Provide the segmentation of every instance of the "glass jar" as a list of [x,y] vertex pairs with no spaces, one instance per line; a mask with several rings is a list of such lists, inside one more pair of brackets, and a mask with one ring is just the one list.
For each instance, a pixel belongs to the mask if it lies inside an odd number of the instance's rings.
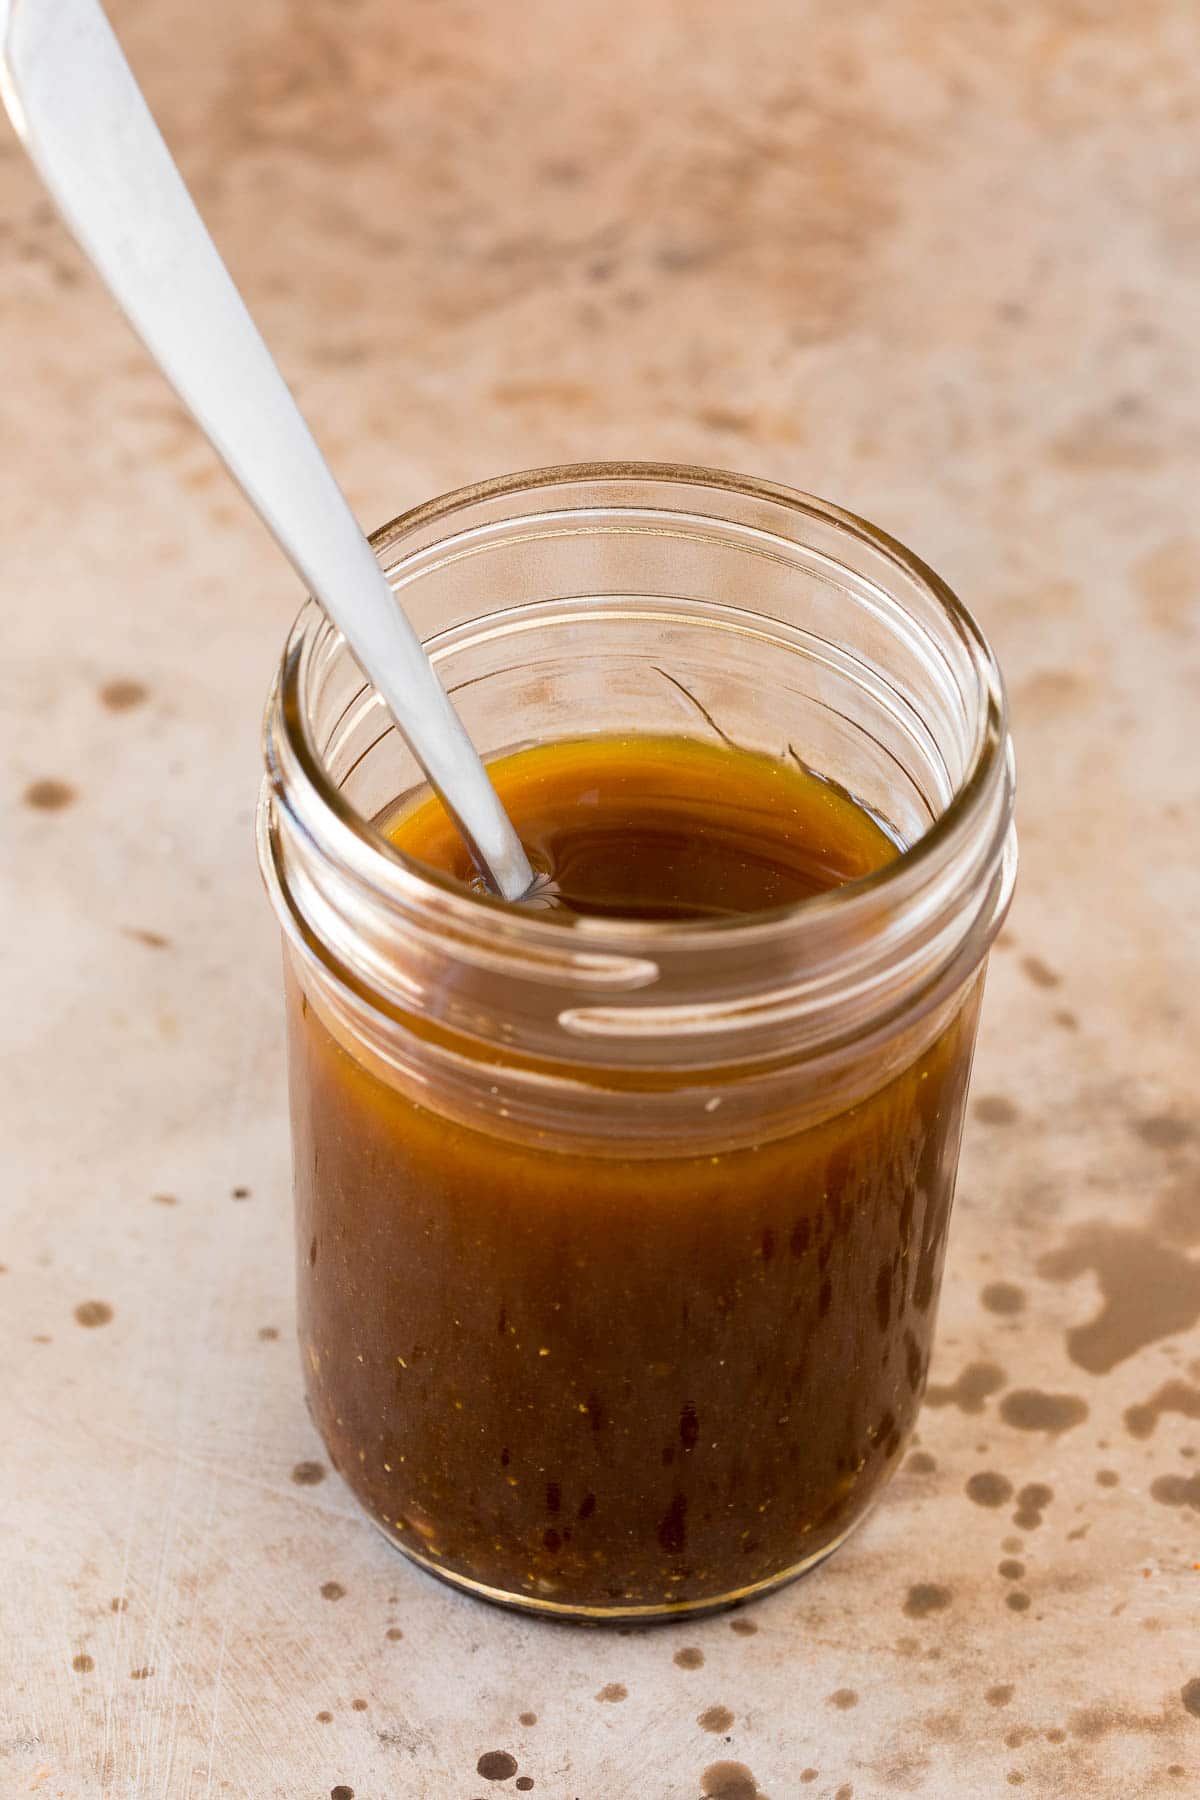
[[976,623],[934,574],[887,535],[833,506],[771,484],[695,468],[615,463],[554,469],[487,482],[412,510],[374,536],[375,551],[485,758],[541,741],[614,733],[692,734],[798,760],[848,791],[909,848],[874,874],[788,909],[712,924],[560,917],[479,898],[405,857],[373,826],[422,789],[420,773],[336,631],[312,602],[299,614],[268,706],[259,857],[284,936],[298,1243],[299,1323],[310,1404],[333,1461],[375,1522],[404,1553],[461,1588],[527,1609],[581,1618],[651,1617],[722,1606],[785,1582],[835,1549],[881,1489],[911,1433],[926,1376],[986,954],[1007,909],[1015,872],[1012,759],[1000,673]]

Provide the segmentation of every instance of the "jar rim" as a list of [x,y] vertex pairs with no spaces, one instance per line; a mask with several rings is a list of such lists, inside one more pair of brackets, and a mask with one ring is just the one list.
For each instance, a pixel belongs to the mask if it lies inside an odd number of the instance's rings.
[[[456,880],[407,856],[349,804],[312,739],[303,693],[306,653],[326,616],[311,599],[301,610],[289,635],[265,719],[265,755],[275,790],[280,791],[276,724],[283,728],[290,778],[300,777],[316,806],[302,811],[319,816],[332,837],[326,848],[347,857],[365,885],[411,906],[434,901],[443,916],[467,929],[482,919],[490,932],[501,931],[508,951],[523,943],[568,954],[592,949],[601,954],[652,955],[666,945],[699,949],[714,942],[727,949],[807,925],[812,929],[920,888],[926,872],[960,836],[994,790],[998,769],[1009,754],[1007,702],[1002,675],[991,647],[970,610],[926,562],[883,529],[832,502],[762,478],[695,465],[632,461],[608,461],[549,466],[500,476],[460,487],[408,509],[370,534],[370,544],[380,558],[416,533],[476,505],[543,488],[640,481],[705,488],[784,506],[792,512],[837,527],[888,560],[932,598],[968,653],[981,705],[969,764],[947,803],[922,833],[882,867],[837,887],[781,907],[742,916],[696,921],[637,921],[526,910],[486,894],[467,893]],[[998,854],[1011,820],[1011,793],[998,832]]]

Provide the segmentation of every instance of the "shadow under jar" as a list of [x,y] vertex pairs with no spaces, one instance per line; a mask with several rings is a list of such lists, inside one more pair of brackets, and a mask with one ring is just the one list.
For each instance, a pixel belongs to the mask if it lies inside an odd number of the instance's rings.
[[417,508],[375,535],[376,552],[485,758],[560,739],[688,736],[802,761],[885,824],[904,852],[870,875],[777,912],[687,923],[559,916],[495,903],[407,857],[375,828],[424,791],[417,767],[337,633],[310,602],[292,632],[267,712],[267,775],[259,817],[260,862],[284,932],[302,1347],[311,1407],[333,1461],[373,1519],[404,1553],[455,1584],[496,1601],[579,1618],[645,1618],[722,1605],[783,1583],[835,1549],[882,1488],[912,1430],[926,1376],[986,954],[1008,905],[1015,869],[1012,761],[1000,673],[974,621],[933,573],[888,536],[830,505],[766,483],[695,468],[585,465],[499,479]]

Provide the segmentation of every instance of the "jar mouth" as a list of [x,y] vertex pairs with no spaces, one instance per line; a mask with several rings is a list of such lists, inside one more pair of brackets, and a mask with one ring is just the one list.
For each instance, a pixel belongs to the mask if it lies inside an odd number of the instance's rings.
[[[454,878],[408,857],[351,805],[313,738],[305,697],[307,665],[318,632],[332,629],[316,602],[308,601],[292,628],[266,712],[265,751],[270,784],[278,795],[289,785],[295,812],[322,838],[324,850],[343,861],[376,895],[422,911],[433,906],[442,922],[472,936],[480,929],[500,938],[509,952],[539,948],[552,957],[594,950],[604,957],[653,958],[668,944],[700,951],[710,943],[730,949],[800,932],[824,933],[831,925],[903,904],[923,886],[985,812],[992,812],[992,860],[1001,856],[1010,833],[1014,784],[1005,687],[995,656],[972,614],[948,585],[917,555],[879,527],[830,502],[764,479],[697,466],[630,461],[559,465],[506,475],[460,488],[409,509],[371,534],[370,541],[391,579],[403,571],[406,545],[476,507],[541,490],[651,483],[669,487],[713,490],[778,507],[828,526],[868,549],[925,592],[968,659],[977,688],[974,742],[965,769],[948,800],[912,842],[902,842],[899,854],[875,871],[787,906],[745,915],[697,921],[643,921],[529,911],[486,894],[468,892]],[[438,661],[437,636],[425,639]],[[989,807],[1000,789],[1003,803]],[[562,510],[579,513],[578,502]]]

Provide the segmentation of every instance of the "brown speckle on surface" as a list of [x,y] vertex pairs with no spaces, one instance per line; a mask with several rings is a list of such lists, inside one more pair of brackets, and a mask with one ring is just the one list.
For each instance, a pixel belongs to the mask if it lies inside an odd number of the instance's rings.
[[1138,1439],[1147,1439],[1152,1435],[1160,1418],[1166,1413],[1177,1413],[1190,1419],[1200,1419],[1200,1389],[1178,1378],[1165,1382],[1148,1401],[1132,1405],[1124,1412],[1124,1423],[1129,1434]]
[[535,1785],[533,1778],[528,1776],[519,1776],[514,1783],[515,1788],[520,1791],[529,1791],[533,1789]]
[[805,1784],[809,1784],[819,1778],[819,1770],[814,1767],[809,1766],[802,1770],[800,1776],[800,1781]]
[[1021,1116],[1019,1110],[1013,1102],[1004,1096],[996,1095],[984,1095],[977,1100],[974,1107],[974,1115],[982,1124],[997,1127],[1008,1126],[1017,1123]]
[[179,1205],[178,1196],[167,1193],[155,1193],[151,1197],[153,1203],[163,1206],[172,1207]]
[[1097,1470],[1095,1478],[1097,1485],[1107,1488],[1114,1487],[1119,1484],[1120,1478],[1118,1471],[1106,1468]]
[[1011,1611],[1020,1613],[1028,1610],[1031,1604],[1031,1596],[1023,1590],[1015,1589],[1005,1594],[1005,1604]]
[[538,1715],[532,1711],[524,1711],[519,1716],[519,1723],[526,1728],[536,1725],[538,1721]]
[[909,1587],[903,1607],[905,1615],[914,1619],[923,1619],[931,1615],[945,1610],[951,1605],[953,1597],[952,1590],[944,1585],[933,1583],[918,1583]]
[[338,1601],[344,1597],[346,1590],[340,1583],[334,1580],[329,1580],[322,1584],[320,1590],[321,1596],[328,1601]]
[[676,1651],[672,1659],[675,1666],[687,1670],[694,1670],[703,1666],[705,1659],[701,1649],[694,1647],[686,1647]]
[[984,1409],[985,1400],[1005,1386],[1007,1377],[1000,1367],[990,1362],[978,1361],[967,1365],[951,1385],[929,1385],[925,1395],[925,1404],[934,1407],[953,1405],[968,1414],[980,1414]]
[[237,1185],[231,1191],[231,1198],[236,1201],[243,1201],[250,1198],[252,1191],[248,1186],[242,1185]]
[[310,1486],[319,1484],[325,1479],[326,1471],[324,1465],[317,1461],[306,1460],[296,1463],[293,1467],[291,1474],[291,1480],[298,1485]]
[[994,1471],[979,1471],[968,1478],[964,1488],[967,1497],[980,1506],[991,1508],[1003,1506],[1013,1495],[1013,1484],[1006,1476]]
[[601,1687],[596,1693],[594,1697],[600,1703],[618,1703],[624,1701],[628,1695],[628,1688],[621,1682],[610,1682]]
[[916,1475],[926,1475],[936,1472],[937,1466],[935,1458],[927,1452],[918,1450],[913,1452],[907,1459],[904,1466],[906,1471]]
[[980,1291],[980,1301],[986,1310],[1000,1316],[1014,1316],[1024,1311],[1026,1304],[1026,1296],[1024,1290],[1015,1284],[1004,1281],[997,1281],[986,1284]]
[[344,1784],[337,1784],[330,1791],[330,1800],[355,1800],[354,1789]]
[[361,1712],[368,1710],[369,1704],[365,1698],[357,1697],[352,1700],[352,1711]]
[[858,1705],[859,1695],[857,1691],[848,1687],[843,1687],[835,1690],[827,1697],[827,1703],[840,1710],[849,1710]]
[[111,711],[121,712],[131,710],[144,702],[149,691],[142,682],[128,678],[116,678],[103,685],[98,692],[101,704]]
[[267,1342],[277,1341],[280,1334],[278,1328],[268,1325],[259,1328],[257,1335],[260,1341]]
[[1101,1311],[1086,1324],[1070,1328],[1065,1341],[1071,1359],[1091,1374],[1105,1374],[1142,1349],[1190,1329],[1200,1320],[1200,1264],[1144,1231],[1099,1220],[1075,1228],[1063,1246],[1040,1257],[1037,1271],[1046,1278],[1067,1283],[1092,1273],[1099,1284],[1103,1302]]
[[746,1764],[732,1761],[722,1761],[706,1767],[701,1776],[701,1800],[766,1800],[766,1796],[761,1794],[755,1777]]
[[104,1326],[111,1322],[114,1316],[113,1308],[106,1302],[97,1300],[90,1300],[79,1303],[74,1310],[74,1316],[77,1323],[84,1328],[93,1329]]
[[[386,1639],[391,1642],[398,1642],[402,1640],[404,1636],[403,1629],[393,1626],[388,1628],[385,1634]],[[526,1722],[526,1716],[522,1714],[522,1722]]]
[[[1034,1482],[1023,1485],[1017,1495],[1018,1508],[1013,1517],[1013,1523],[1023,1530],[1028,1531],[1040,1528],[1044,1511],[1054,1497],[1054,1492],[1048,1485]],[[1016,1540],[1016,1548],[1021,1548],[1020,1541]],[[1007,1541],[1003,1547],[1009,1548]]]
[[1161,1504],[1172,1507],[1186,1507],[1200,1512],[1200,1471],[1190,1477],[1177,1474],[1160,1475],[1151,1482],[1149,1491],[1152,1498]]
[[1000,1415],[1006,1423],[1020,1430],[1045,1432],[1056,1436],[1083,1423],[1089,1415],[1088,1405],[1082,1398],[1066,1394],[1048,1393],[1033,1389],[1018,1389],[1006,1394],[1000,1402]]
[[697,1722],[704,1731],[715,1734],[728,1733],[735,1721],[735,1714],[723,1705],[717,1704],[706,1709],[697,1717]]
[[1035,985],[1044,989],[1052,989],[1061,985],[1061,976],[1040,958],[1029,954],[1021,960],[1021,968],[1029,980]]
[[154,1672],[152,1667],[143,1665],[130,1670],[130,1679],[135,1680],[144,1680],[149,1678]]
[[25,790],[24,799],[26,805],[38,811],[58,811],[69,807],[77,797],[76,790],[66,782],[53,778],[40,778],[30,783]]
[[854,1789],[852,1783],[842,1783],[835,1792],[834,1800],[853,1800]]
[[1196,1126],[1189,1120],[1168,1114],[1156,1114],[1132,1121],[1132,1129],[1143,1142],[1155,1149],[1169,1151],[1180,1149],[1196,1137]]
[[114,1596],[110,1602],[110,1610],[114,1613],[125,1613],[128,1609],[128,1599],[122,1596]]
[[476,1770],[479,1775],[488,1781],[506,1781],[517,1773],[519,1766],[515,1757],[506,1751],[493,1750],[482,1754],[477,1761]]
[[1015,1693],[1015,1685],[1008,1683],[999,1683],[991,1686],[985,1690],[984,1698],[988,1705],[998,1708],[1008,1705],[1011,1701]]
[[737,1635],[748,1637],[758,1634],[759,1627],[752,1619],[736,1617],[730,1620],[730,1630]]
[[170,940],[164,935],[151,929],[139,927],[121,927],[121,935],[148,948],[155,949],[169,948]]
[[94,1660],[89,1654],[81,1652],[74,1657],[71,1666],[74,1671],[80,1673],[89,1673],[95,1668]]

